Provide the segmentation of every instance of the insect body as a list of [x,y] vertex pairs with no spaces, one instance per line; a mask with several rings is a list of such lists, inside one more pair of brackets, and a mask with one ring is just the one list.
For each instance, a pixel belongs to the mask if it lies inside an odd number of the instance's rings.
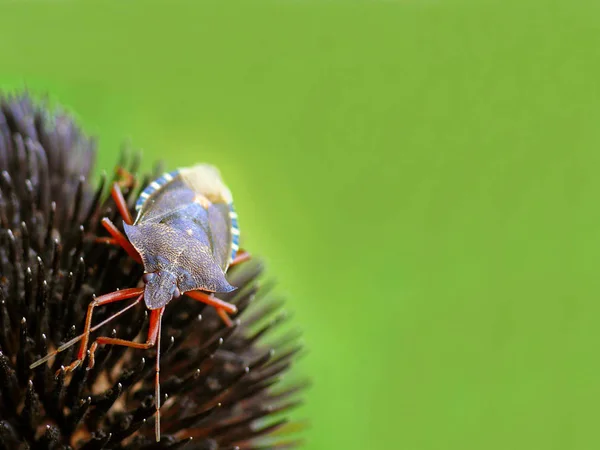
[[173,297],[177,298],[184,292],[199,290],[207,292],[228,292],[234,289],[225,279],[225,273],[237,254],[239,230],[230,192],[222,182],[215,168],[205,165],[200,165],[190,169],[183,169],[164,175],[152,183],[142,192],[136,205],[138,216],[132,225],[124,225],[126,235],[141,257],[144,265],[146,286],[144,299],[148,308],[154,310],[167,304]]
[[[92,301],[88,307],[84,331],[82,335],[66,343],[31,366],[36,367],[77,342],[81,341],[77,359],[70,366],[60,369],[67,372],[76,369],[86,357],[90,333],[99,327],[143,300],[150,311],[150,324],[146,341],[141,343],[108,337],[98,337],[90,347],[88,365],[90,369],[94,364],[94,353],[99,345],[106,344],[127,346],[134,348],[149,348],[157,344],[155,391],[156,419],[156,440],[160,441],[160,386],[159,382],[160,362],[160,340],[161,320],[166,305],[173,299],[179,298],[182,294],[214,307],[225,323],[232,326],[228,313],[236,313],[236,307],[213,296],[213,293],[225,293],[236,289],[227,282],[225,275],[228,268],[249,258],[248,254],[239,250],[239,230],[230,192],[223,182],[216,168],[203,164],[167,173],[151,183],[140,195],[136,205],[137,217],[133,222],[118,183],[113,184],[112,195],[123,219],[125,235],[106,217],[101,221],[112,237],[103,241],[122,246],[132,258],[144,265],[144,287],[125,289],[101,296]],[[92,316],[94,307],[133,298],[135,301],[100,324],[92,328]]]

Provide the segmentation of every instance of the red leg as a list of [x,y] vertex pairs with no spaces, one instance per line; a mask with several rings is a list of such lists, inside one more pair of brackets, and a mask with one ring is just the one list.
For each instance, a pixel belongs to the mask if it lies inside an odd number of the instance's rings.
[[116,170],[117,175],[125,179],[118,182],[118,183],[121,188],[121,186],[123,187],[130,188],[134,186],[136,181],[134,175],[132,174],[126,169],[122,167],[118,167]]
[[184,294],[193,299],[201,302],[213,307],[217,309],[222,309],[227,312],[233,314],[237,313],[237,309],[235,305],[223,301],[213,296],[200,291],[189,291]]
[[251,255],[247,252],[244,250],[240,250],[237,254],[236,256],[231,262],[229,266],[231,267],[239,264],[243,262],[247,261],[251,259]]
[[127,299],[138,297],[138,301],[142,300],[144,288],[130,288],[103,295],[95,299],[89,304],[86,318],[84,331],[77,358],[72,364],[62,370],[69,372],[78,367],[85,358],[87,351],[87,346],[91,329],[93,310],[96,306],[100,306]]
[[118,241],[114,238],[104,237],[99,237],[94,240],[97,243],[103,243],[103,244],[119,246],[120,245]]
[[184,294],[195,300],[199,301],[215,308],[218,314],[226,325],[229,327],[233,326],[233,324],[227,313],[235,314],[237,310],[236,306],[227,302],[225,302],[213,296],[200,291],[189,291]]
[[133,224],[133,220],[130,213],[129,209],[125,200],[123,194],[119,185],[119,183],[115,182],[112,187],[111,194],[116,204],[117,208],[123,219],[125,223],[129,225]]
[[[55,351],[51,352],[44,357],[38,360],[29,366],[31,370],[38,366],[46,362],[59,353],[65,350],[80,341],[86,335],[82,334],[59,346]],[[117,317],[121,315],[136,305],[141,301],[142,297],[141,296],[124,308],[118,311],[98,324],[94,326],[90,329],[90,332],[94,332]]]
[[[162,322],[159,317],[157,341],[157,349],[155,365],[155,406],[156,410],[155,429],[155,436],[156,442],[160,442],[160,409],[161,405],[160,390],[160,349]],[[161,318],[164,310],[164,306],[160,314]]]
[[221,319],[226,325],[228,327],[232,327],[233,325],[233,323],[225,310],[221,308],[216,308],[216,310],[218,314]]
[[89,369],[93,368],[95,362],[94,359],[94,355],[96,350],[99,345],[117,345],[140,349],[147,349],[155,345],[160,329],[160,324],[163,312],[165,307],[153,310],[151,310],[150,323],[146,343],[141,343],[115,338],[101,336],[103,337],[98,337],[90,347],[90,356],[88,366]]
[[128,253],[130,257],[136,261],[141,264],[142,260],[140,255],[127,238],[109,219],[105,217],[101,222],[105,229],[113,236],[114,242],[120,246]]
[[157,442],[160,442],[160,344],[161,322],[165,306],[151,311],[149,328],[146,342],[142,343],[107,337],[98,337],[90,348],[90,355],[88,368],[92,368],[94,364],[94,353],[99,345],[118,345],[140,349],[147,349],[157,344],[157,350],[155,372],[155,405],[156,409],[155,436]]

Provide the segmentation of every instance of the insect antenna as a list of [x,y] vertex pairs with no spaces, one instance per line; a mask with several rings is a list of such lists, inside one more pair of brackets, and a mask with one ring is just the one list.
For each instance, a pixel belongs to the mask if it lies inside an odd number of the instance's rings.
[[[30,369],[33,369],[43,364],[48,361],[59,353],[69,348],[81,340],[85,335],[84,333],[63,344],[55,350],[51,352],[44,357],[38,360],[30,365]],[[115,313],[90,329],[90,333],[95,331],[101,327],[127,311],[139,303],[143,297],[141,294],[135,301]]]
[[155,427],[155,436],[156,442],[160,442],[160,409],[161,405],[160,396],[160,357],[161,339],[162,319],[158,326],[158,331],[156,347],[155,377],[155,406],[156,410]]

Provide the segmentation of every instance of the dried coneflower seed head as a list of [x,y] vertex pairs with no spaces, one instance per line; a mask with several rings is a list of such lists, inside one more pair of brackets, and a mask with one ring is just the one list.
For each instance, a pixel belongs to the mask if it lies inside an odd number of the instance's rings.
[[[281,375],[288,370],[299,350],[294,333],[266,342],[269,332],[285,321],[280,302],[271,299],[267,288],[258,285],[263,269],[259,262],[248,262],[229,270],[228,281],[239,289],[221,298],[236,305],[239,311],[232,329],[225,326],[213,309],[183,297],[167,305],[162,324],[161,366],[162,416],[162,441],[154,441],[154,351],[107,346],[98,349],[91,371],[83,365],[68,375],[56,370],[74,359],[74,346],[56,356],[50,363],[30,369],[30,364],[81,333],[86,310],[93,296],[139,285],[144,268],[131,260],[123,250],[97,242],[95,238],[104,233],[98,223],[105,215],[121,226],[113,201],[106,193],[106,177],[94,188],[89,180],[95,157],[95,145],[64,112],[50,112],[45,104],[35,104],[26,94],[10,97],[0,95],[0,449],[12,450],[31,449],[253,449],[294,447],[299,443],[288,436],[285,413],[298,403],[296,395],[303,385],[281,384]],[[138,306],[118,317],[102,328],[102,334],[132,340],[144,335],[148,328],[148,311]],[[131,206],[139,192],[161,171],[145,176],[124,195]],[[106,305],[95,312],[94,323],[100,323],[122,307]],[[119,163],[133,173],[138,170],[139,158],[130,163],[124,159]]]

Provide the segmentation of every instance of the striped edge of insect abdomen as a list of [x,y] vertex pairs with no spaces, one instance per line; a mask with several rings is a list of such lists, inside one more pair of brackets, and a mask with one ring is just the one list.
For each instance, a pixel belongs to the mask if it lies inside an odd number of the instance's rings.
[[138,211],[140,210],[145,202],[152,194],[158,190],[163,186],[171,181],[179,174],[179,170],[175,170],[164,174],[152,182],[141,192],[137,201],[135,205],[135,210]]
[[233,202],[229,204],[230,211],[229,216],[230,214],[231,224],[232,242],[231,261],[233,261],[239,249],[239,243],[240,233],[238,223],[238,217],[233,205]]

